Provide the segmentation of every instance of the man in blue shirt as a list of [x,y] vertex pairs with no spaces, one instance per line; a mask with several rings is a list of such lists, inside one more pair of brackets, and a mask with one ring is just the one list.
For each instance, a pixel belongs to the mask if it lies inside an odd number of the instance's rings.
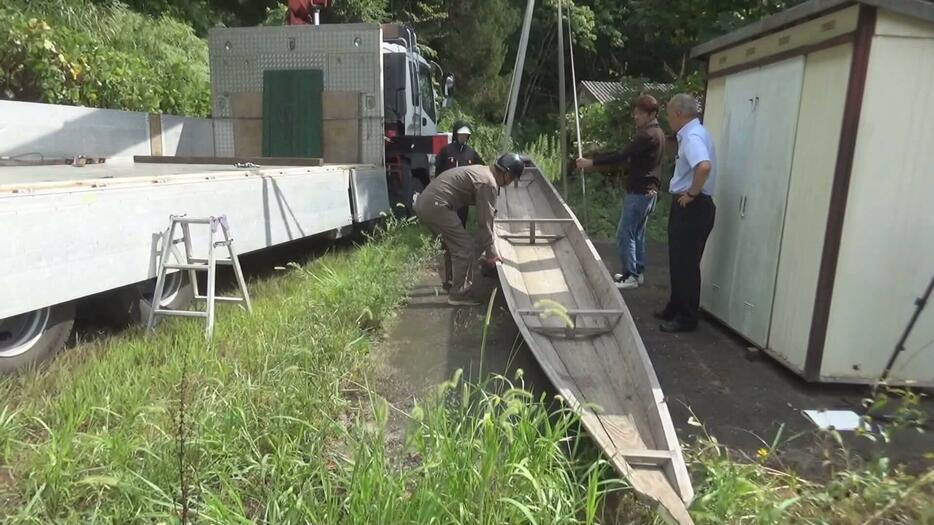
[[671,99],[667,107],[667,113],[670,126],[677,133],[678,149],[673,176],[670,182],[669,191],[672,195],[672,204],[669,218],[668,231],[670,274],[670,299],[664,309],[655,314],[664,321],[659,328],[666,333],[693,331],[697,327],[701,285],[700,262],[708,236],[713,228],[716,209],[712,197],[716,182],[716,160],[713,140],[698,118],[700,112],[699,103],[692,95],[678,94]]

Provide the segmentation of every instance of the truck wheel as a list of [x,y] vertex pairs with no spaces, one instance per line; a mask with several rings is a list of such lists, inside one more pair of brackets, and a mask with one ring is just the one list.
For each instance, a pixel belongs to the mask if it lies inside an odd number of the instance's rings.
[[53,355],[63,347],[71,333],[75,317],[75,304],[71,302],[40,309],[0,320],[0,373],[8,373],[31,364],[37,364]]
[[[107,302],[109,317],[115,324],[122,326],[147,323],[151,312],[156,279],[150,279],[145,281],[119,289]],[[161,304],[163,308],[178,310],[187,308],[194,299],[194,289],[186,272],[175,272],[167,276]]]

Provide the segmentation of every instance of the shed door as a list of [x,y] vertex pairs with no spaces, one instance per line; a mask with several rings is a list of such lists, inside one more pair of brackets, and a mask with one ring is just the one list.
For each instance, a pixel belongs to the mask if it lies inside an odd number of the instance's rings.
[[734,271],[730,304],[730,325],[754,343],[764,347],[767,342],[771,316],[782,233],[791,169],[804,71],[804,56],[798,57],[760,68],[758,72],[757,91],[752,103],[752,113],[754,122],[748,168],[737,212],[731,213],[727,201],[725,213],[739,219],[737,243],[737,259]]
[[322,109],[323,75],[322,70],[281,70],[264,72],[263,84],[263,157],[307,157],[320,158],[322,154]]
[[714,201],[718,209],[714,227],[710,235],[703,259],[702,306],[706,310],[726,323],[730,325],[730,301],[733,278],[738,255],[737,246],[741,224],[739,207],[750,168],[750,154],[755,133],[752,106],[757,89],[758,76],[756,69],[729,76],[726,80],[724,100],[723,144],[716,144],[719,164],[715,189]]

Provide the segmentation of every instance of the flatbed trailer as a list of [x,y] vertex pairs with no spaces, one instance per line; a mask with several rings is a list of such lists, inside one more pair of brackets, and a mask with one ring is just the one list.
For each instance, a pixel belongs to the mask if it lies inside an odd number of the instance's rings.
[[[239,253],[248,253],[291,241],[330,232],[341,235],[390,211],[384,166],[373,165],[275,166],[263,165],[241,168],[220,158],[217,164],[140,163],[127,159],[113,159],[101,164],[21,166],[0,166],[0,372],[40,359],[60,347],[70,331],[77,300],[111,290],[123,291],[121,308],[140,318],[148,312],[147,295],[156,274],[163,232],[167,229],[170,215],[227,216]],[[189,287],[178,273],[165,303],[184,302]],[[193,244],[206,250],[207,236],[193,230]]]

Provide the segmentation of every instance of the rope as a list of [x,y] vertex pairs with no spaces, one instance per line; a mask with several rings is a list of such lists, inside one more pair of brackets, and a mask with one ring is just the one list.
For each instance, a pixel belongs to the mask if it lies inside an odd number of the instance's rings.
[[[578,154],[577,158],[583,158],[579,111],[576,87],[576,71],[574,59],[572,16],[573,5],[569,3],[568,10],[568,24],[569,46],[573,98]],[[586,227],[589,223],[589,206],[586,188],[586,178],[584,173],[580,170],[578,170],[581,182],[583,206],[584,208],[584,224]]]

